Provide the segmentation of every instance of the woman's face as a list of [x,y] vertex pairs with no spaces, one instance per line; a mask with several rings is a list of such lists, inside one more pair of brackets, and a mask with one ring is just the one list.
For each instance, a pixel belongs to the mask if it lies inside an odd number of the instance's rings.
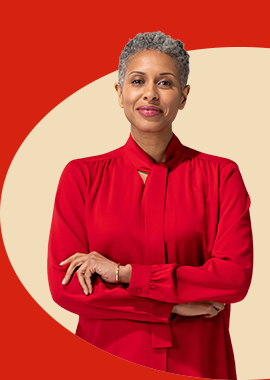
[[153,50],[147,50],[139,53],[132,58],[129,63],[126,72],[122,90],[119,83],[114,84],[118,94],[120,106],[124,109],[125,115],[131,124],[131,128],[135,128],[141,131],[150,132],[156,132],[164,130],[166,128],[172,129],[172,123],[176,116],[179,109],[183,109],[191,86],[187,86],[181,91],[179,71],[173,59],[165,53]]

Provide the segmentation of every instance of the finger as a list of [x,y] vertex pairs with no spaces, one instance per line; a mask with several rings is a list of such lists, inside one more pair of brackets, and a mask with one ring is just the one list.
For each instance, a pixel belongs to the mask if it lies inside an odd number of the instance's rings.
[[80,284],[83,291],[84,291],[85,295],[88,295],[89,294],[87,285],[85,281],[84,272],[85,274],[84,270],[81,270],[81,267],[77,272],[77,274],[78,280]]
[[70,262],[71,262],[75,259],[82,256],[83,256],[88,254],[79,253],[75,253],[75,254],[69,257],[63,261],[58,265],[62,266],[68,264]]
[[208,315],[204,315],[204,318],[212,318],[216,315],[212,315],[206,314]]
[[211,318],[217,316],[217,315],[219,312],[219,310],[218,309],[213,306],[215,305],[211,305],[211,308],[209,314],[208,312],[208,317]]
[[213,306],[217,311],[218,309],[218,312],[222,311],[225,307],[225,305],[221,303],[217,302],[213,302]]
[[215,317],[218,313],[214,313],[212,314],[205,314],[204,317],[207,318],[211,318]]
[[62,282],[62,284],[67,284],[70,280],[73,274],[77,267],[81,266],[83,263],[79,257],[76,261],[76,258],[69,266],[64,278]]
[[91,279],[93,273],[90,268],[87,268],[87,269],[84,275],[84,279],[86,283],[90,294],[92,294],[94,289],[93,288],[92,282]]
[[59,264],[61,266],[66,265],[68,263],[72,261],[77,257],[77,253],[69,257],[63,261]]
[[204,315],[206,318],[211,318],[217,315],[218,314],[218,310],[212,305],[211,304],[209,311],[209,312]]

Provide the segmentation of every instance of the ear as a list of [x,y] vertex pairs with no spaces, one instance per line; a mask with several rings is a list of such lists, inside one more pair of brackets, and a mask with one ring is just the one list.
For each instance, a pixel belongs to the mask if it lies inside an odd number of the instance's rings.
[[182,92],[182,96],[179,108],[179,110],[182,110],[185,106],[187,99],[187,97],[190,91],[190,85],[186,85],[183,91]]
[[124,108],[123,105],[123,100],[122,89],[119,83],[115,83],[115,88],[118,94],[118,98],[120,107],[123,108]]

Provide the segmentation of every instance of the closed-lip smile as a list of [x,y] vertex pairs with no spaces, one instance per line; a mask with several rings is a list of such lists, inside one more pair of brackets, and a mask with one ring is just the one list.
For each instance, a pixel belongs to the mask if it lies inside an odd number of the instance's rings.
[[159,107],[151,105],[145,105],[137,108],[138,112],[145,117],[153,117],[161,114],[162,112],[162,111]]
[[159,107],[151,105],[143,105],[145,106],[141,106],[136,109],[139,110],[151,110],[155,111],[162,112],[162,111]]

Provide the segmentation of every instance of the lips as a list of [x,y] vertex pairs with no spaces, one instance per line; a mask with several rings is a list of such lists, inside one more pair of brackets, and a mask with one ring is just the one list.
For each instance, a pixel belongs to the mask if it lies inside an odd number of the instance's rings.
[[162,113],[162,110],[158,107],[151,105],[145,105],[137,108],[137,109],[139,112],[141,114],[145,116],[155,116]]

